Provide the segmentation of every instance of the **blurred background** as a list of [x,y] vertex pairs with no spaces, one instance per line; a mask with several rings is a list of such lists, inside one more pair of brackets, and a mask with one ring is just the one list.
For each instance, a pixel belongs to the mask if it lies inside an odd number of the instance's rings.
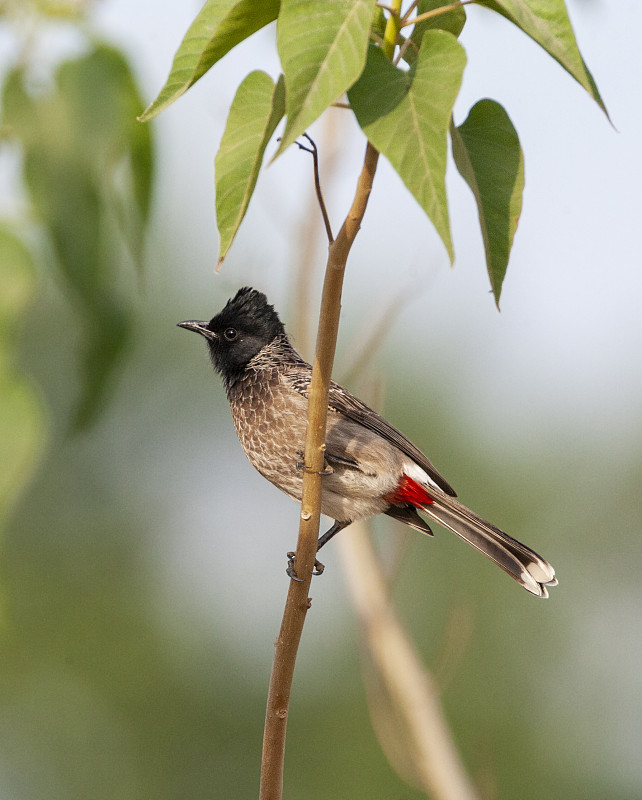
[[[237,443],[222,386],[212,373],[203,343],[174,326],[181,319],[211,317],[241,285],[265,290],[307,358],[311,355],[325,250],[308,157],[292,148],[262,173],[250,212],[219,275],[214,275],[218,243],[214,215],[213,159],[235,89],[251,68],[278,74],[273,25],[238,48],[148,128],[133,120],[162,87],[177,47],[200,4],[127,0],[47,5],[20,1],[1,4],[2,138],[0,146],[0,404],[0,503],[0,800],[256,797],[268,676],[287,589],[284,554],[296,541],[298,507],[252,471]],[[538,602],[478,554],[441,529],[432,541],[380,519],[373,533],[395,567],[394,598],[427,666],[433,671],[462,758],[484,798],[637,798],[642,796],[642,587],[639,580],[642,458],[642,275],[639,240],[642,108],[639,102],[639,3],[569,0],[569,9],[581,49],[600,89],[614,125],[555,62],[505,20],[471,6],[462,39],[469,59],[454,117],[459,124],[475,101],[488,95],[505,105],[519,133],[527,162],[524,207],[498,313],[490,292],[474,200],[453,168],[447,177],[457,263],[453,269],[429,222],[385,162],[381,163],[366,218],[348,266],[335,375],[366,395],[432,459],[467,504],[539,551],[556,566],[560,582],[547,603]],[[358,634],[336,548],[328,546],[325,577],[315,580],[294,686],[288,735],[285,797],[418,798],[425,795],[402,780],[384,757],[372,727],[362,681]],[[349,207],[365,144],[347,112],[335,110],[310,131],[320,145],[322,180],[335,230]]]

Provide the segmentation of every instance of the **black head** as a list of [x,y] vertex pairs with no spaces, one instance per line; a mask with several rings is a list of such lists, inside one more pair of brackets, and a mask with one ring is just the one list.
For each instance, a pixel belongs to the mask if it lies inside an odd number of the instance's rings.
[[208,322],[193,320],[178,323],[179,326],[197,332],[207,339],[213,366],[228,380],[243,371],[249,362],[263,347],[271,342],[277,337],[285,334],[285,329],[273,307],[269,304],[265,295],[249,287],[245,287],[239,290],[220,312]]

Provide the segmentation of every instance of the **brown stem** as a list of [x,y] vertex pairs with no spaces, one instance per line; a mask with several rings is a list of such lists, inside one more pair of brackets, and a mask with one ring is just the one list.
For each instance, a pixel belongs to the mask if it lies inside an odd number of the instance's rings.
[[282,800],[283,771],[288,708],[297,652],[307,611],[310,605],[308,594],[316,552],[319,529],[324,452],[328,394],[338,330],[343,279],[348,255],[362,222],[371,190],[378,159],[378,151],[368,143],[353,203],[335,241],[330,244],[323,289],[316,349],[309,392],[308,421],[304,458],[307,468],[303,475],[303,490],[299,530],[296,553],[296,570],[300,581],[290,581],[280,632],[275,644],[275,653],[268,695],[264,733],[259,800]]

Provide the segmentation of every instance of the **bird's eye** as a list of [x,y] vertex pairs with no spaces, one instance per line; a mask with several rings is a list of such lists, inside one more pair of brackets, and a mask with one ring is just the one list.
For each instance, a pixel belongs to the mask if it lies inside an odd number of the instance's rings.
[[229,328],[224,331],[224,336],[227,341],[232,341],[236,339],[238,334],[236,329],[232,328]]

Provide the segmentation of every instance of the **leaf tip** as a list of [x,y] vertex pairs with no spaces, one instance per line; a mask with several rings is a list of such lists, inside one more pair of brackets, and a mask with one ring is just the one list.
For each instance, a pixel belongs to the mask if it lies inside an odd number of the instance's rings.
[[270,159],[267,164],[268,167],[273,164],[276,160],[289,146],[291,142],[286,142],[284,137],[280,137],[277,141],[279,146],[274,154]]
[[147,122],[153,118],[158,113],[154,109],[155,103],[151,103],[141,114],[136,117],[137,121],[141,123]]
[[455,256],[454,247],[451,236],[449,227],[441,236],[442,241],[446,249],[448,255],[450,268],[453,268],[455,264]]
[[500,299],[502,288],[501,282],[497,287],[491,277],[491,288],[489,289],[489,293],[492,293],[495,304],[498,311],[501,312],[500,303]]

